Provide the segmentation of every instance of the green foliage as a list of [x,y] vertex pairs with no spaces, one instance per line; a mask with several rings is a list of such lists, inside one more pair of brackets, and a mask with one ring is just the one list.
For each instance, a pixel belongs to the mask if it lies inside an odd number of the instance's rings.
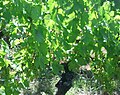
[[[95,77],[103,86],[104,91],[112,92],[117,86],[117,83],[119,83],[120,77],[119,75],[120,71],[120,13],[120,9],[113,9],[112,7],[114,4],[108,1],[104,2],[101,6],[101,0],[11,0],[7,1],[3,0],[0,3],[0,29],[4,34],[6,36],[0,39],[0,90],[8,95],[15,94],[13,95],[18,95],[21,88],[25,88],[29,86],[28,82],[32,80],[41,76],[41,72],[45,71],[49,65],[55,75],[60,73],[58,72],[64,70],[59,63],[64,62],[70,61],[69,68],[74,71],[79,71],[79,67],[83,65],[90,64],[92,72],[94,73]],[[9,45],[5,38],[9,37],[10,46]]]

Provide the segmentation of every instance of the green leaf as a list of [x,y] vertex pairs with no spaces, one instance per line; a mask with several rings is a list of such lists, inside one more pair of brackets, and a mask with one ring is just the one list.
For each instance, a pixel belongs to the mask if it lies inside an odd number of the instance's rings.
[[68,41],[70,43],[74,43],[72,42],[76,41],[77,36],[79,35],[79,31],[76,26],[73,26],[72,29],[71,33],[69,33],[69,34],[68,38],[69,36]]
[[37,56],[34,61],[34,63],[37,69],[38,67],[39,69],[41,62],[40,57],[38,56]]
[[81,28],[83,29],[86,24],[88,24],[88,19],[89,17],[88,12],[83,12],[81,19]]
[[82,41],[87,45],[91,43],[93,43],[93,39],[94,39],[92,34],[88,31],[87,31],[82,38]]
[[9,11],[10,10],[6,10],[3,14],[3,16],[6,20],[7,21],[9,22],[12,16],[11,15]]
[[46,43],[42,43],[40,46],[39,51],[40,49],[40,51],[44,56],[47,55],[47,49],[48,51],[47,46],[47,44]]
[[84,10],[84,1],[82,0],[78,1],[74,0],[74,10],[80,10],[82,13]]
[[57,20],[59,21],[57,22],[61,24],[63,22],[64,18],[65,17],[61,14],[57,14]]
[[79,57],[77,58],[78,62],[78,63],[80,66],[88,64],[87,63],[87,62],[83,57]]
[[71,8],[70,6],[70,8],[66,10],[66,14],[68,15],[73,13],[74,9],[73,5]]
[[44,38],[42,32],[42,31],[35,30],[35,38],[39,43],[43,43],[44,42]]
[[34,21],[37,22],[35,21],[39,20],[39,18],[41,14],[41,6],[40,5],[36,5],[35,7],[35,4],[32,8],[31,12],[31,16]]
[[52,65],[53,71],[55,74],[59,74],[62,69],[62,66],[56,62],[53,62]]
[[69,64],[69,69],[75,72],[79,70],[80,65],[74,60],[72,60]]
[[64,28],[63,32],[63,36],[66,41],[67,37],[69,34],[66,28]]
[[9,47],[5,40],[0,40],[2,45],[3,50],[6,52],[7,51],[8,53]]
[[35,32],[34,35],[36,40],[40,43],[44,43],[47,31],[47,30],[44,26],[40,25],[38,25],[38,27],[33,31]]
[[25,1],[23,3],[24,10],[27,11],[25,13],[29,15],[31,14],[32,4],[31,2]]
[[41,55],[38,56],[37,55],[34,61],[34,65],[35,63],[36,68],[45,69],[45,64],[47,64],[46,61],[47,63],[46,57],[45,57]]
[[63,40],[64,51],[65,50],[70,50],[71,49],[71,45],[65,40]]
[[56,57],[59,59],[62,59],[63,57],[62,50],[59,48],[58,47],[56,52],[55,50]]
[[3,58],[0,58],[0,67],[6,66],[5,65],[5,63]]
[[28,80],[24,80],[23,85],[24,83],[25,87],[29,87],[29,81]]
[[76,53],[83,57],[83,58],[86,57],[87,52],[87,48],[83,43],[79,43],[75,48],[76,49],[74,49]]
[[5,87],[5,94],[10,95],[12,94],[10,93],[13,93],[11,88],[9,86],[9,85]]

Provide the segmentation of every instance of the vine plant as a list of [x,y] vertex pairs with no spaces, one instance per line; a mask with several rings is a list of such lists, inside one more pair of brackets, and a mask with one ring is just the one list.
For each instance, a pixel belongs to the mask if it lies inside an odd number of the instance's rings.
[[104,2],[101,6],[101,0],[2,0],[0,3],[0,64],[0,87],[1,93],[6,93],[6,95],[12,95],[10,94],[18,95],[21,88],[25,88],[29,86],[29,81],[33,80],[34,78],[38,78],[41,74],[41,72],[45,71],[48,66],[51,67],[54,74],[59,74],[59,71],[63,70],[62,66],[58,63],[70,61],[69,66],[69,70],[76,72],[79,70],[79,67],[84,65],[89,64],[94,75],[96,79],[99,83],[103,85],[104,91],[112,92],[119,85],[120,81],[120,75],[119,77],[120,69],[120,10],[114,8],[114,2],[108,2],[110,1]]

